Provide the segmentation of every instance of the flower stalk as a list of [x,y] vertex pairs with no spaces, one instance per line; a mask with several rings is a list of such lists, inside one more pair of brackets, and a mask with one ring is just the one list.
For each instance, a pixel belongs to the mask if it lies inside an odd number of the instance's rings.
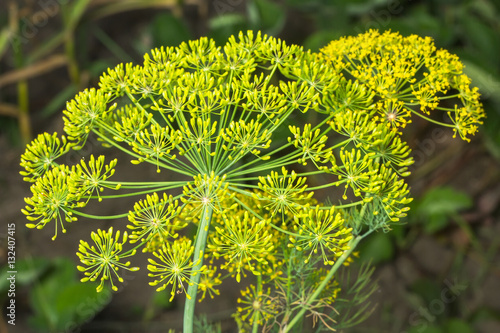
[[213,214],[212,208],[208,205],[202,211],[196,237],[196,241],[193,260],[195,264],[193,271],[189,279],[190,283],[186,293],[190,296],[186,300],[184,308],[184,316],[183,320],[184,324],[183,329],[183,333],[193,333],[193,327],[195,319],[194,315],[198,289],[198,285],[200,280],[204,257],[207,239]]

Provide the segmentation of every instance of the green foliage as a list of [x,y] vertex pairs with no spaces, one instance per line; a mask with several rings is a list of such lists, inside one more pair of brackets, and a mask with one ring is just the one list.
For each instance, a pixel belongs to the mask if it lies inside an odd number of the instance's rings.
[[360,256],[360,260],[367,262],[369,261],[374,265],[389,261],[393,258],[395,250],[394,244],[389,233],[380,232],[378,233],[372,234],[361,244],[359,248]]
[[[54,220],[56,238],[59,228],[82,217],[99,219],[128,217],[130,233],[112,230],[92,232],[92,244],[82,240],[77,254],[83,264],[77,268],[86,274],[82,281],[101,281],[96,290],[101,291],[108,281],[115,291],[123,270],[138,270],[126,260],[140,249],[153,255],[147,267],[158,291],[171,287],[171,300],[178,294],[186,294],[184,332],[192,332],[195,301],[198,293],[214,297],[224,279],[233,278],[238,282],[252,274],[255,284],[243,291],[237,318],[242,327],[286,327],[285,332],[302,329],[299,324],[307,313],[322,327],[332,329],[335,322],[334,305],[337,293],[335,274],[341,266],[350,262],[352,252],[362,238],[377,230],[386,230],[406,216],[411,200],[405,179],[413,160],[400,134],[414,115],[448,127],[465,140],[475,133],[484,116],[477,89],[471,85],[457,56],[435,48],[432,39],[371,30],[366,33],[333,41],[318,54],[252,30],[230,37],[224,47],[218,47],[213,39],[202,38],[172,47],[157,48],[146,54],[142,65],[121,64],[103,74],[97,88],[86,89],[67,103],[63,119],[66,138],[45,134],[31,143],[21,158],[25,180],[31,183],[32,198],[26,198],[25,214],[31,222],[27,227],[40,229]],[[78,165],[59,164],[57,158],[71,150],[83,149],[92,135],[106,147],[118,149],[130,155],[132,164],[150,163],[158,173],[168,172],[175,180],[122,182],[109,180],[115,173],[116,159],[105,163],[105,156],[83,158]],[[94,216],[80,210],[95,200],[100,201],[127,195],[141,196],[131,211],[115,216]],[[343,192],[334,205],[319,200],[314,191],[332,191],[339,187]],[[430,112],[440,112],[449,117],[451,124],[438,122],[429,118]],[[187,238],[188,226],[196,228],[198,233]],[[329,180],[317,184],[314,179],[321,176]]]
[[461,210],[469,208],[472,206],[472,201],[469,195],[465,193],[449,187],[438,187],[427,191],[419,200],[414,203],[414,218],[424,221],[423,228],[428,233],[434,233],[446,227],[449,222],[450,218],[454,216]]
[[169,46],[176,46],[180,44],[184,41],[191,39],[191,34],[185,22],[179,18],[170,13],[163,13],[156,16],[150,26],[151,31],[151,35],[153,39],[153,43],[154,47]]
[[[106,288],[100,294],[96,290],[96,283],[82,284],[77,280],[77,272],[72,261],[67,259],[59,259],[51,260],[38,258],[19,260],[16,264],[17,271],[16,278],[16,288],[20,291],[30,287],[28,296],[30,305],[33,312],[28,319],[30,326],[41,332],[58,332],[75,329],[92,318],[110,301],[111,295],[110,289]],[[7,281],[7,267],[4,267],[1,272],[2,281]],[[8,285],[1,283],[0,290],[6,290]]]
[[[43,274],[49,269],[50,263],[48,259],[40,258],[35,258],[31,259],[27,259],[16,261],[17,272],[16,277],[16,285],[20,287],[25,287],[31,284],[39,278]],[[6,265],[1,268],[0,275],[1,278],[0,283],[0,291],[2,295],[6,295],[9,288],[9,280],[6,279],[9,277],[8,270],[8,266]]]

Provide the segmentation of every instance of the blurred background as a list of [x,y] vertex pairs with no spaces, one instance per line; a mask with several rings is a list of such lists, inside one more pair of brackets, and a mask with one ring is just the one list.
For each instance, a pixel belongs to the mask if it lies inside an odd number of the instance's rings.
[[[3,312],[0,318],[0,332],[158,332],[181,327],[182,299],[169,304],[167,292],[157,293],[149,285],[146,271],[125,274],[125,282],[118,292],[95,294],[93,285],[80,284],[75,262],[79,238],[89,239],[90,231],[122,223],[118,221],[97,222],[80,220],[65,234],[52,241],[53,229],[28,230],[20,210],[24,205],[23,197],[30,196],[29,184],[23,183],[19,171],[19,157],[33,137],[42,132],[62,132],[62,111],[67,101],[83,88],[96,86],[101,72],[122,62],[141,63],[143,54],[155,47],[175,46],[187,40],[207,35],[220,44],[241,30],[258,30],[315,51],[334,39],[372,29],[399,31],[403,35],[415,34],[433,37],[436,45],[460,56],[474,85],[479,86],[487,116],[484,126],[469,145],[452,137],[452,133],[416,119],[405,135],[413,151],[415,163],[409,180],[415,200],[404,225],[394,227],[393,232],[373,234],[361,245],[359,263],[371,261],[375,266],[374,278],[378,289],[367,299],[369,319],[345,332],[437,333],[500,332],[500,83],[500,3],[495,0],[335,0],[248,0],[0,0],[0,222],[0,300]],[[205,322],[220,323],[221,332],[234,332],[231,315],[239,294],[236,283],[229,283],[215,300],[201,303],[200,312],[206,312]],[[7,325],[7,246],[8,226],[15,222],[16,254],[16,326]],[[117,171],[131,177],[141,174],[145,180],[154,176],[154,170],[136,168]],[[99,206],[97,212],[110,215],[121,211],[119,207]],[[96,154],[103,150],[97,143],[80,154]]]

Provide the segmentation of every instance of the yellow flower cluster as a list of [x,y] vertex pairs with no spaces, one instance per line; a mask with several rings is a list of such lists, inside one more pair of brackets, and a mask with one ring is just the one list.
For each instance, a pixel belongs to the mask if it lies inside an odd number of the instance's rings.
[[[367,87],[376,97],[375,112],[379,119],[395,129],[404,128],[410,121],[410,114],[420,115],[425,118],[434,110],[441,111],[442,115],[437,117],[437,122],[450,127],[465,140],[469,140],[468,136],[475,134],[485,115],[480,101],[478,89],[471,86],[471,80],[463,73],[464,66],[456,55],[451,54],[445,50],[437,50],[431,38],[412,35],[404,37],[397,33],[388,31],[381,33],[374,29],[358,36],[341,38],[332,42],[321,51],[325,59],[341,73],[354,78],[361,84]],[[456,96],[458,102],[451,106],[442,102]]]
[[[231,37],[222,48],[206,37],[174,47],[156,49],[145,55],[142,65],[121,64],[103,74],[97,88],[87,89],[68,102],[64,111],[65,136],[42,134],[29,145],[21,158],[24,179],[32,184],[32,195],[23,211],[31,222],[27,227],[42,228],[53,220],[65,231],[64,222],[76,221],[76,215],[91,218],[128,218],[131,234],[119,239],[112,229],[91,234],[96,246],[81,242],[79,255],[89,280],[109,280],[114,288],[113,276],[120,282],[119,269],[130,269],[128,264],[121,264],[119,259],[131,256],[140,248],[154,256],[147,267],[159,290],[172,287],[171,295],[186,293],[188,309],[198,294],[218,295],[217,287],[226,277],[234,277],[238,282],[252,272],[258,285],[243,292],[241,318],[260,325],[267,321],[277,308],[267,307],[262,291],[268,288],[275,297],[286,302],[280,310],[304,301],[313,315],[316,307],[329,307],[337,293],[317,293],[318,300],[303,300],[303,294],[290,286],[297,282],[306,290],[326,287],[325,278],[331,291],[338,289],[332,272],[342,263],[348,263],[352,244],[366,232],[388,227],[405,216],[411,199],[404,179],[413,160],[408,146],[399,134],[410,122],[413,115],[450,127],[464,139],[475,133],[484,116],[476,87],[472,87],[457,57],[443,50],[436,50],[430,38],[375,31],[335,41],[316,54],[272,37],[249,31]],[[149,163],[159,172],[167,170],[172,181],[109,181],[115,172],[116,159],[105,165],[104,158],[91,155],[76,165],[59,164],[59,159],[71,149],[82,149],[91,136],[104,145],[130,155],[132,164]],[[98,201],[133,195],[140,196],[133,209],[120,215],[101,217],[79,211],[93,199]],[[434,120],[436,112],[441,112],[451,123]],[[338,186],[343,187],[339,195],[334,195]],[[126,242],[132,249],[122,249]],[[450,107],[453,97],[458,102]]]

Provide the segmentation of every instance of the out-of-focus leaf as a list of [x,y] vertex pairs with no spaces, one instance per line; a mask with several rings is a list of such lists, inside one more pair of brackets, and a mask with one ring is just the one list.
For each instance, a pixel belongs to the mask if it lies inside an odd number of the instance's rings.
[[176,46],[180,44],[184,41],[191,39],[191,34],[185,22],[177,17],[170,13],[163,13],[156,16],[152,23],[150,28],[153,40],[153,47],[170,46]]
[[381,19],[373,21],[376,23],[370,28],[377,28],[381,30],[388,30],[397,31],[403,35],[406,36],[413,34],[417,34],[421,36],[429,36],[434,38],[439,45],[444,47],[454,41],[454,31],[452,26],[445,24],[443,24],[439,18],[430,14],[426,5],[417,3],[409,8],[404,7],[404,16],[391,16],[390,20],[385,20],[389,23],[384,24],[385,21]]
[[498,12],[493,4],[493,2],[491,1],[485,0],[487,1],[473,1],[469,3],[468,4],[471,10],[477,13],[482,17],[486,19],[491,23],[492,23],[496,24],[498,20]]
[[153,301],[154,305],[163,309],[169,309],[173,307],[175,299],[174,301],[170,301],[170,296],[167,291],[163,291],[161,292],[155,292],[153,297]]
[[465,65],[464,72],[472,79],[473,85],[478,87],[481,94],[481,98],[485,98],[487,99],[491,98],[500,103],[500,81],[494,73],[485,69],[470,61],[466,60],[462,60],[462,63]]
[[81,18],[88,6],[91,0],[77,0],[66,4],[62,4],[63,8],[63,17],[65,18],[66,28],[72,30],[77,26]]
[[315,52],[322,48],[326,46],[332,41],[335,40],[342,36],[338,32],[326,30],[322,30],[316,32],[312,34],[304,41],[303,45],[305,49],[309,49]]
[[465,193],[461,192],[449,187],[437,187],[429,191],[420,199],[415,202],[414,209],[415,214],[424,224],[424,230],[429,233],[434,233],[444,228],[448,223],[449,217],[461,210],[472,206],[472,199]]
[[387,233],[379,232],[371,235],[364,240],[359,246],[360,260],[365,262],[370,261],[374,265],[390,260],[394,254],[394,245]]
[[246,18],[244,15],[236,13],[229,13],[231,14],[226,14],[215,17],[209,20],[208,24],[210,30],[209,37],[215,40],[218,45],[222,45],[226,42],[228,37],[232,35],[237,35],[239,31],[243,31],[248,30],[248,26]]
[[98,313],[103,307],[109,303],[111,297],[111,293],[108,288],[99,293],[96,291],[97,283],[82,283],[76,280],[74,283],[65,285],[60,291],[54,305],[59,317],[60,317],[59,325],[62,329],[67,322],[69,320],[77,326],[90,319]]
[[242,24],[246,22],[245,16],[241,14],[235,13],[231,14],[227,14],[215,17],[209,20],[209,27],[211,30],[215,30],[231,28],[237,25]]
[[429,279],[419,279],[412,284],[410,289],[421,298],[422,304],[427,305],[434,300],[439,300],[441,296],[441,287],[439,286],[433,281]]
[[488,25],[474,15],[467,11],[461,16],[462,27],[464,30],[463,36],[466,38],[467,42],[466,48],[473,52],[477,59],[479,59],[484,63],[495,67],[500,48],[498,34]]
[[39,331],[50,332],[70,331],[75,329],[84,322],[91,318],[107,304],[111,296],[111,292],[107,289],[100,293],[96,292],[96,283],[80,283],[77,278],[77,272],[74,264],[71,260],[65,259],[58,259],[53,262],[53,266],[41,280],[35,283],[30,293],[30,304],[34,314],[29,319],[29,323]]
[[365,14],[369,14],[377,12],[381,13],[387,5],[388,2],[385,0],[357,0],[353,1],[351,0],[345,1],[339,1],[346,5],[349,14],[360,15]]
[[445,325],[446,330],[444,331],[447,333],[474,333],[474,331],[468,323],[460,319],[456,318],[453,318],[449,320],[448,321]]
[[[34,258],[32,259],[26,259],[20,260],[15,263],[16,279],[16,286],[21,287],[27,285],[31,283],[47,270],[49,265],[49,260],[42,258]],[[7,264],[0,270],[0,293],[4,294],[4,291],[8,289],[10,282],[6,279],[11,275],[7,273],[9,270]]]
[[259,29],[268,34],[273,35],[277,35],[282,29],[284,25],[286,17],[286,10],[276,3],[268,0],[255,0],[249,4],[248,12],[249,12],[250,23],[254,28]]

